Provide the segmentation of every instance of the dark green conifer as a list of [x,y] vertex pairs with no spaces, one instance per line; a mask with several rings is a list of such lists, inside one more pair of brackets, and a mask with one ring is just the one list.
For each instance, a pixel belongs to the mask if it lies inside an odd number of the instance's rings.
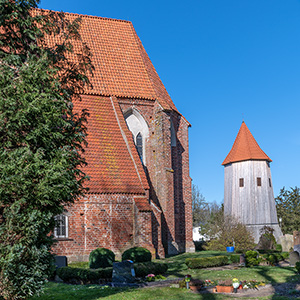
[[[71,204],[85,192],[83,185],[86,176],[79,168],[86,163],[82,155],[85,143],[86,129],[85,124],[87,115],[87,111],[73,112],[73,101],[79,101],[85,85],[89,84],[87,75],[91,68],[89,50],[81,40],[78,31],[80,23],[79,19],[72,23],[66,20],[63,13],[36,11],[39,0],[0,0],[0,295],[5,299],[23,299],[40,292],[49,272],[51,259],[50,250],[53,240],[51,235],[54,225],[54,216],[62,212],[64,205]],[[46,44],[45,34],[61,37],[61,42],[51,47]],[[73,53],[73,42],[81,47],[80,53]],[[72,56],[76,61],[67,59]]]

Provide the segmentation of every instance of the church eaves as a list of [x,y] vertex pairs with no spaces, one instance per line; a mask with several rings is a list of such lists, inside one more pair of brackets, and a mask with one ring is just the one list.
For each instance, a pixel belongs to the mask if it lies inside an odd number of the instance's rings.
[[259,146],[244,121],[243,121],[234,143],[229,153],[221,165],[226,165],[230,163],[249,160],[265,160],[270,162],[272,161],[264,152]]

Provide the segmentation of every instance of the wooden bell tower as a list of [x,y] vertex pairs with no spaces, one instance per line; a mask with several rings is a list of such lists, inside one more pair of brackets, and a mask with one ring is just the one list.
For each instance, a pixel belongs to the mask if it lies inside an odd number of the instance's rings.
[[277,241],[282,234],[278,222],[273,190],[270,166],[271,159],[264,153],[243,121],[232,148],[222,164],[224,167],[224,214],[233,216],[246,225],[252,232],[257,243],[260,236],[260,229],[267,225],[274,229],[274,235]]

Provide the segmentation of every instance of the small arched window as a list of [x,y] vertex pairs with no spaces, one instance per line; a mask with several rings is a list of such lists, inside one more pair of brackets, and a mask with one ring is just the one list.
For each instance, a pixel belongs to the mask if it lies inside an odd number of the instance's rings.
[[146,160],[147,160],[145,148],[146,148],[146,139],[148,138],[149,134],[148,126],[141,114],[136,110],[134,109],[130,109],[124,114],[125,120],[129,129],[132,133],[134,142],[140,158],[143,164],[145,165],[147,164]]
[[136,145],[138,153],[142,162],[143,162],[143,138],[141,133],[139,132],[136,137]]

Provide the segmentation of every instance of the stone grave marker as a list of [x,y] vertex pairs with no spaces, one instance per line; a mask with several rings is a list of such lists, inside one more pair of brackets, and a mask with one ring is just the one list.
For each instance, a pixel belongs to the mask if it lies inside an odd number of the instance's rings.
[[293,231],[293,238],[294,246],[297,245],[299,245],[300,243],[300,231]]
[[67,257],[65,256],[55,256],[55,264],[57,268],[65,267],[68,266],[67,259]]
[[113,286],[134,286],[135,280],[135,273],[134,269],[133,262],[129,260],[121,262],[114,262],[113,264],[112,285]]
[[296,262],[298,262],[300,260],[299,257],[299,253],[296,251],[293,252],[289,254],[291,255],[289,256],[290,260],[290,266],[293,267],[295,266]]
[[246,259],[244,254],[241,254],[240,257],[240,266],[245,266],[246,264]]
[[300,254],[300,244],[296,245],[295,244],[293,248],[294,250],[294,251],[298,252],[299,256]]
[[[67,267],[68,265],[67,261],[67,257],[65,256],[55,256],[54,259],[54,263],[56,267],[56,269],[63,267]],[[58,282],[63,282],[63,280],[57,275],[55,275],[55,281]]]

